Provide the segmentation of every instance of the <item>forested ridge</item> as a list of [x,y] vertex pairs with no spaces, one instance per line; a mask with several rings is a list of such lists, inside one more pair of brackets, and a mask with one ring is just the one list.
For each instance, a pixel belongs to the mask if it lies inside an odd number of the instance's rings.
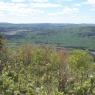
[[24,43],[24,44],[28,42],[34,44],[45,44],[58,46],[62,47],[71,48],[87,49],[91,50],[95,50],[95,44],[92,43],[95,43],[95,24],[54,24],[48,23],[44,24],[46,23],[40,24],[16,24],[4,23],[0,23],[0,32],[4,34],[5,38],[7,39],[11,46],[16,47],[14,46],[20,45]]
[[7,43],[2,35],[0,35],[0,94],[3,95],[95,95],[95,58],[86,50],[74,50],[68,53],[68,52],[63,49],[64,50],[56,50],[56,48],[52,48],[48,46],[34,46],[30,44],[23,45],[16,48],[7,47]]

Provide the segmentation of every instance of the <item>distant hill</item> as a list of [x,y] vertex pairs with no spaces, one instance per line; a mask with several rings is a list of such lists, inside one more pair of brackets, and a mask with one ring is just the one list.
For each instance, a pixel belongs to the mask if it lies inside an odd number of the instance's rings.
[[75,48],[80,48],[91,49],[95,50],[95,24],[53,24],[49,23],[39,24],[18,24],[4,23],[0,23],[0,32],[2,32],[5,36],[6,39],[12,44],[17,43],[15,44],[20,44],[28,42],[30,43],[45,44],[50,44],[62,47]]

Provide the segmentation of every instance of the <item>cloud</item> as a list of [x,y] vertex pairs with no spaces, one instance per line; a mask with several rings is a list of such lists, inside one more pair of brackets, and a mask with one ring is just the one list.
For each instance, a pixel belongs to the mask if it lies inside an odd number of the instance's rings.
[[32,3],[30,4],[32,8],[56,8],[60,7],[59,8],[63,6],[60,4],[58,4],[54,3],[56,4],[52,3]]
[[73,6],[80,7],[84,4],[80,3],[76,3],[77,4],[73,4],[75,5]]
[[77,8],[65,7],[61,10],[60,9],[60,13],[59,11],[57,12],[52,13],[48,13],[48,15],[56,16],[60,15],[63,16],[67,16],[67,17],[76,15],[77,13],[78,15],[79,9]]
[[27,0],[12,0],[12,2],[17,3],[25,2]]
[[14,16],[28,16],[28,17],[32,15],[34,16],[35,15],[43,14],[44,12],[44,11],[39,9],[28,7],[26,4],[22,3],[18,4],[12,3],[7,3],[5,4],[4,2],[0,2],[0,11],[1,13],[0,14],[6,15],[7,17],[7,15]]
[[95,7],[95,0],[86,0],[84,3],[84,4],[88,5],[92,5],[90,6]]
[[[71,22],[94,22],[95,24],[95,16],[94,12],[93,12],[93,17],[91,16],[92,14],[89,13],[88,14],[89,9],[88,9],[84,11],[84,10],[87,6],[87,8],[89,7],[88,4],[92,6],[95,6],[94,0],[83,0],[88,2],[82,2],[78,3],[78,2],[71,3],[71,5],[69,6],[66,1],[68,0],[58,0],[54,1],[55,3],[51,2],[50,0],[10,0],[13,2],[5,2],[2,0],[2,3],[0,0],[0,22],[5,22],[22,23],[32,23],[43,22],[41,23],[50,22],[57,23],[58,21],[58,23],[62,22],[63,23],[68,22],[66,23]],[[59,2],[61,3],[56,3],[56,2],[56,1],[61,1]],[[94,7],[90,7],[93,8],[92,12],[95,8]],[[61,2],[62,1],[62,4]],[[85,8],[84,7],[85,5]]]
[[78,8],[74,8],[66,7],[63,9],[63,13],[68,15],[71,14],[75,14],[79,12],[79,9]]
[[21,3],[24,2],[22,3],[26,2],[37,3],[47,3],[49,1],[47,0],[12,0],[12,2],[17,3]]
[[[31,23],[44,22],[53,21],[53,19],[50,19],[50,18],[47,14],[46,10],[49,10],[50,8],[57,9],[55,8],[60,8],[63,6],[60,4],[53,3],[47,2],[43,2],[37,3],[39,2],[26,3],[20,2],[22,1],[16,2],[15,1],[10,3],[8,2],[0,2],[0,22],[8,22],[12,23],[10,22],[17,23]],[[54,22],[56,20],[55,18]]]
[[54,2],[58,3],[62,3],[67,2],[69,3],[75,0],[55,0]]
[[[0,2],[0,17],[3,16],[5,17],[6,15],[6,18],[13,18],[13,16],[16,20],[18,17],[18,19],[22,18],[26,19],[24,18],[29,18],[40,17],[38,16],[42,17],[43,14],[45,16],[46,15],[45,12],[48,8],[55,8],[62,7],[62,5],[53,3],[48,3],[50,2],[44,3],[28,3],[30,4],[26,3],[20,3],[22,2],[18,3],[15,3],[11,2],[13,3],[5,2]],[[24,0],[19,0],[22,1]]]
[[87,0],[88,4],[95,5],[95,0],[88,0],[88,2]]
[[47,0],[32,0],[33,2],[38,3],[45,3],[49,1]]

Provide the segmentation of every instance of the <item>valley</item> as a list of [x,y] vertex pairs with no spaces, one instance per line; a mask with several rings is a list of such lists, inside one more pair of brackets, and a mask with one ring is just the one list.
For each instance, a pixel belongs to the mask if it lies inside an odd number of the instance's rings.
[[84,49],[95,50],[95,25],[93,24],[53,24],[49,23],[43,24],[16,24],[4,23],[2,24],[1,22],[0,27],[0,32],[4,34],[5,38],[7,39],[10,44],[14,46],[15,44],[18,45],[25,43],[39,44],[52,45],[59,47],[74,48]]

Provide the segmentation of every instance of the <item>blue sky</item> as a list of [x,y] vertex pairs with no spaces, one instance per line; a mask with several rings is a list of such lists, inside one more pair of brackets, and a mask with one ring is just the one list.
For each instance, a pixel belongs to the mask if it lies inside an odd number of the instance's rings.
[[19,23],[95,23],[95,0],[0,0],[0,22]]

